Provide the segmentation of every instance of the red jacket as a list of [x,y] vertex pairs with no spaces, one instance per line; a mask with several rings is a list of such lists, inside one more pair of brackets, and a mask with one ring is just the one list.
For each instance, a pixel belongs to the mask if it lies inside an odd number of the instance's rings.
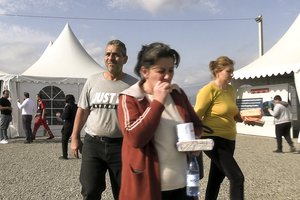
[[[138,84],[138,83],[125,90],[119,97],[118,113],[119,125],[123,135],[122,158],[122,170],[121,187],[119,196],[119,200],[161,200],[160,173],[158,155],[154,143],[154,135],[164,109],[164,105],[154,99],[150,104],[145,97]],[[195,113],[193,108],[184,92],[178,88],[171,91],[171,96],[175,104],[178,111],[185,122],[193,122],[196,135],[200,137],[201,131],[201,122]]]

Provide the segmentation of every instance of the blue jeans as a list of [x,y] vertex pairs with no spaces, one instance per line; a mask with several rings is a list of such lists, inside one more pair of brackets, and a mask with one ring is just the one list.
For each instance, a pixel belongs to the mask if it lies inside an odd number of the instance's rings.
[[216,200],[219,192],[220,186],[226,176],[230,182],[230,200],[244,200],[244,176],[240,168],[235,160],[233,156],[235,148],[235,141],[233,141],[218,137],[211,137],[214,141],[214,146],[213,150],[209,151],[205,151],[205,154],[211,159],[211,163],[208,182],[207,186],[205,200]]
[[112,188],[112,192],[115,200],[119,199],[118,198],[120,188],[121,176],[121,148],[122,142],[108,142],[102,141],[87,134],[85,135],[84,142],[82,152],[82,159],[80,175],[80,180],[82,187],[81,193],[84,200],[90,200],[101,199],[101,194],[106,188],[106,181],[105,183],[107,169],[108,170],[110,178]]
[[7,140],[8,139],[7,130],[11,121],[12,121],[12,117],[13,116],[9,115],[0,114],[0,140],[6,139],[4,140]]

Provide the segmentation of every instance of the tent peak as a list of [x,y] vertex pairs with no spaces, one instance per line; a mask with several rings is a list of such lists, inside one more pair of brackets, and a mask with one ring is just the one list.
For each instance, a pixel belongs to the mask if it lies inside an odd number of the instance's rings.
[[275,76],[281,74],[281,75],[285,74],[289,74],[292,72],[296,72],[300,70],[300,55],[299,57],[300,47],[299,39],[300,31],[300,13],[286,32],[277,42],[277,43],[262,56],[258,58],[254,61],[240,69],[234,72],[234,79],[243,79],[256,78],[270,76]]
[[86,51],[80,43],[68,24],[67,23],[62,31],[53,43],[50,42],[48,46],[41,57],[30,67],[21,75],[32,76],[55,77],[86,78],[95,73],[103,71],[103,69]]

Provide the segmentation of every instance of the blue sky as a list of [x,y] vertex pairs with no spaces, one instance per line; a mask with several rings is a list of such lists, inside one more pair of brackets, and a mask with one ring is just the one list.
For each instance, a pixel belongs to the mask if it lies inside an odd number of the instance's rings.
[[[50,41],[55,41],[67,22],[70,24],[72,30],[88,53],[99,63],[103,65],[102,61],[103,49],[107,41],[116,38],[122,40],[127,44],[129,60],[124,70],[132,75],[137,53],[143,44],[159,41],[166,43],[179,52],[181,56],[181,64],[175,72],[174,81],[178,83],[189,92],[194,88],[198,88],[210,80],[210,74],[208,70],[208,63],[221,55],[227,55],[237,62],[235,68],[238,69],[254,61],[259,56],[258,39],[258,25],[254,19],[259,15],[263,15],[264,45],[265,52],[272,47],[288,29],[300,12],[300,0],[295,0],[50,0],[0,0],[0,70],[10,73],[19,74],[32,65],[40,57]],[[60,16],[82,18],[95,18],[104,20],[91,20],[44,18],[36,18],[8,16],[4,14],[44,16]],[[125,19],[135,19],[143,21],[122,21]]]

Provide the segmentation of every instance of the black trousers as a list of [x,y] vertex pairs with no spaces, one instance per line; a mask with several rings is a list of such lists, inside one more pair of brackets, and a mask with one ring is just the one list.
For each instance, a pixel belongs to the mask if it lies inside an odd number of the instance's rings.
[[283,136],[289,145],[290,147],[294,147],[293,142],[291,139],[290,134],[291,122],[287,122],[289,123],[276,124],[275,126],[275,130],[277,143],[277,148],[278,150],[282,150],[283,146],[282,145],[282,136]]
[[32,141],[32,130],[31,126],[32,120],[32,115],[22,115],[22,122],[24,131],[26,136],[26,140],[28,141]]
[[211,159],[211,163],[208,182],[207,186],[205,200],[216,200],[219,192],[220,186],[226,176],[230,182],[230,200],[244,200],[244,176],[241,170],[233,156],[235,148],[235,141],[233,141],[218,137],[211,137],[214,141],[215,144],[213,150],[209,151],[205,151],[205,154]]
[[82,152],[82,158],[80,176],[80,182],[82,186],[81,194],[83,195],[83,200],[100,200],[102,193],[106,188],[106,172],[108,171],[110,179],[112,192],[115,200],[117,200],[119,195],[121,176],[121,152],[122,140],[115,142],[103,141],[86,134],[84,140]]
[[194,197],[190,197],[186,195],[186,187],[182,188],[169,191],[162,191],[162,200],[194,200]]
[[62,130],[62,154],[64,158],[68,158],[68,145],[70,137],[71,137],[72,131],[68,131]]

